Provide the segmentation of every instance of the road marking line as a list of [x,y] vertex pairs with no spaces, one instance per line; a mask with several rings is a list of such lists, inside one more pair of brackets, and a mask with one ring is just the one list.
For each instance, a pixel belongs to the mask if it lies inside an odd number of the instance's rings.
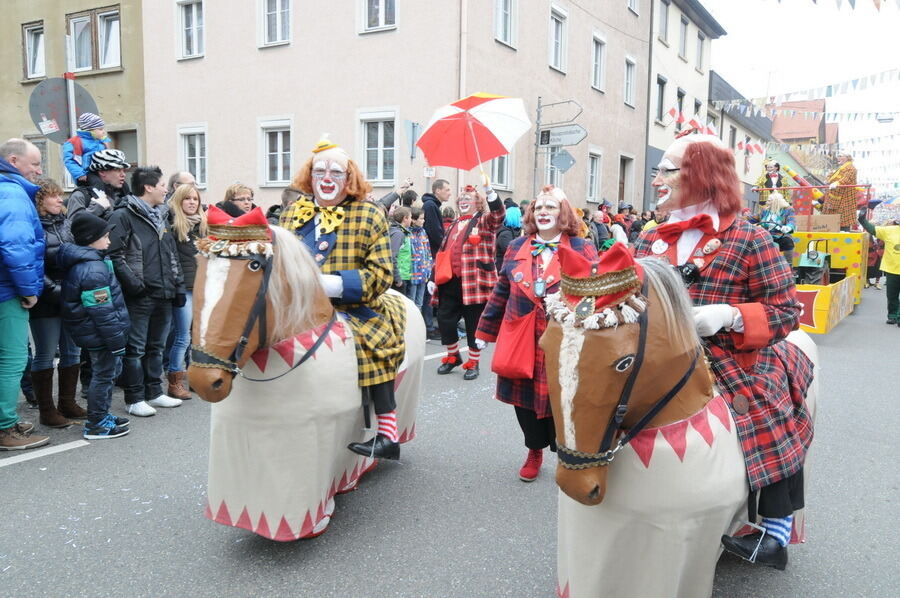
[[[446,352],[442,352],[440,353],[434,354],[424,357],[424,361],[432,360],[434,359],[441,358],[449,354]],[[460,353],[468,352],[468,346],[460,349]]]
[[4,459],[0,459],[0,467],[4,467],[10,465],[27,461],[61,452],[91,444],[85,440],[79,440],[38,450],[32,450],[26,453]]

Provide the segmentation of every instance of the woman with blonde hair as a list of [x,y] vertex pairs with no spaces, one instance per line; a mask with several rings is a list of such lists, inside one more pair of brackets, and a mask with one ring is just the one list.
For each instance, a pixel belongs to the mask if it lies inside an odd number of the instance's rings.
[[190,338],[192,314],[192,292],[196,271],[196,252],[195,241],[207,235],[206,212],[202,209],[200,192],[195,185],[180,185],[168,201],[170,226],[176,241],[177,254],[183,274],[186,293],[186,303],[181,307],[175,307],[173,311],[173,341],[169,355],[167,371],[168,387],[166,395],[183,400],[190,399],[191,395],[184,382],[186,365],[185,360],[186,353],[190,345]]
[[225,193],[224,200],[215,205],[233,217],[239,217],[256,207],[253,202],[254,194],[252,188],[239,182],[236,182],[227,188]]

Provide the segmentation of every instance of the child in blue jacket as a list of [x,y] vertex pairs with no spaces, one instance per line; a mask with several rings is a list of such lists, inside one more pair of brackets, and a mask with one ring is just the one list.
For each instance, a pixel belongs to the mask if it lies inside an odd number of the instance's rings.
[[105,130],[105,123],[102,118],[93,113],[85,112],[79,116],[76,135],[67,140],[62,146],[63,163],[78,187],[87,184],[87,176],[92,157],[95,152],[109,148],[111,141]]
[[109,232],[114,225],[84,210],[72,217],[71,230],[76,244],[65,243],[60,246],[57,256],[58,264],[66,273],[62,286],[62,314],[64,326],[77,345],[89,351],[93,373],[87,394],[88,416],[82,435],[88,439],[113,438],[129,434],[128,420],[109,414],[118,361],[124,356],[130,321],[121,290],[113,270],[112,262],[102,254],[109,246]]

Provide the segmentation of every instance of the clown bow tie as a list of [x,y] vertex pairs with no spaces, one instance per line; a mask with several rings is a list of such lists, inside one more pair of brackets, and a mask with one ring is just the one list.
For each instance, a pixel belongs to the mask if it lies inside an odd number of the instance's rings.
[[294,212],[292,218],[293,223],[298,227],[303,225],[312,219],[317,213],[320,215],[319,230],[319,234],[328,234],[334,231],[342,223],[344,216],[344,208],[340,206],[320,206],[307,199],[300,199],[294,204],[293,208]]
[[699,229],[706,235],[711,235],[716,233],[712,218],[707,214],[700,214],[688,220],[672,223],[667,223],[659,226],[654,230],[658,231],[659,237],[666,243],[671,244],[677,241],[684,231],[692,229]]
[[553,252],[555,252],[559,246],[559,242],[556,241],[546,242],[539,241],[535,239],[531,239],[531,246],[532,248],[531,252],[533,256],[537,256],[541,254],[545,249],[549,249]]

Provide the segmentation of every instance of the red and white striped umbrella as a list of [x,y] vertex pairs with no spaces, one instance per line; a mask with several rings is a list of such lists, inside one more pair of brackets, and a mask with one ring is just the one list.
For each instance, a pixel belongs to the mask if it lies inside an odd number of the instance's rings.
[[523,100],[479,92],[440,108],[435,112],[425,131],[416,144],[424,153],[429,165],[450,167],[469,170],[489,160],[509,153],[518,139],[531,128],[531,122],[527,116]]

